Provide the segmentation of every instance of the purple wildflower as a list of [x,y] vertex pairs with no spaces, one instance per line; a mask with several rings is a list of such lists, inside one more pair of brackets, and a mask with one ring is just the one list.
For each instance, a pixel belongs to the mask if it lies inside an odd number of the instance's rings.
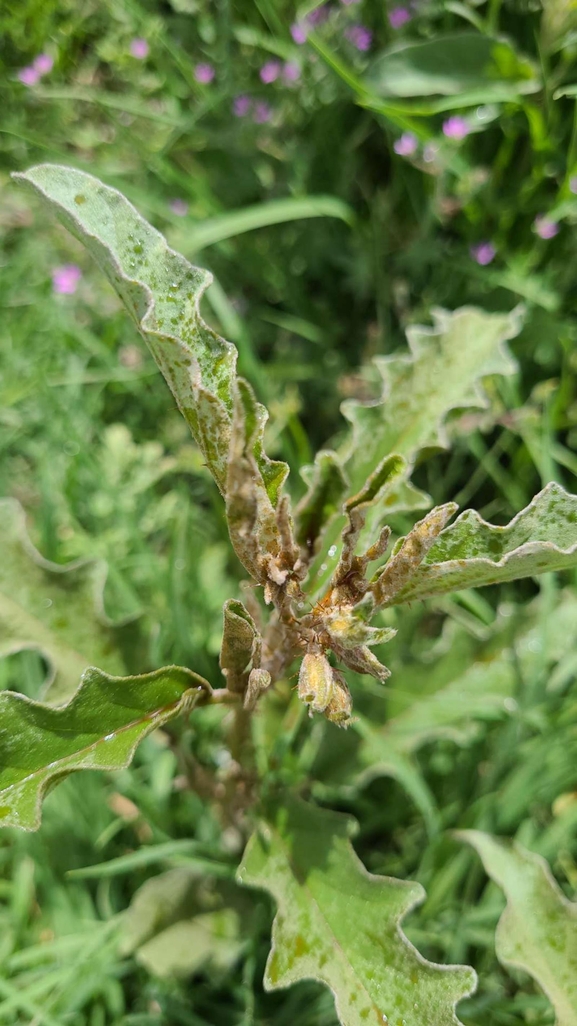
[[253,119],[256,124],[261,124],[268,122],[272,119],[273,113],[272,109],[269,104],[263,101],[260,101],[255,104]]
[[416,152],[418,145],[417,137],[412,132],[405,132],[393,143],[393,148],[396,153],[401,156],[411,156]]
[[133,57],[140,60],[146,59],[149,53],[149,46],[147,41],[142,38],[135,38],[131,41],[130,48],[130,52]]
[[372,33],[367,27],[358,24],[351,26],[345,30],[345,37],[360,51],[365,52],[369,50],[372,42]]
[[559,224],[555,221],[545,215],[539,215],[534,219],[533,227],[536,233],[543,239],[547,240],[553,238],[559,232]]
[[295,23],[291,26],[290,30],[293,41],[298,45],[305,44],[308,34],[306,25],[302,23]]
[[318,7],[309,13],[307,17],[307,21],[312,27],[323,23],[328,18],[330,11],[326,5]]
[[407,7],[401,6],[395,6],[390,11],[388,17],[390,25],[394,29],[398,29],[411,20],[412,16],[410,11]]
[[43,53],[35,58],[32,65],[33,69],[37,72],[39,76],[43,76],[47,74],[52,70],[54,63],[53,59],[49,54]]
[[574,176],[570,178],[569,183],[569,187],[570,191],[574,194],[577,194],[577,177],[575,176]]
[[21,83],[28,87],[34,86],[40,80],[40,73],[32,66],[28,66],[21,69],[18,73],[18,78]]
[[236,117],[243,117],[248,114],[252,106],[252,100],[248,95],[240,94],[233,99],[233,112]]
[[82,272],[78,266],[73,264],[67,264],[54,269],[52,276],[53,288],[54,292],[61,294],[73,294],[76,290],[79,282],[82,276]]
[[492,262],[496,255],[496,247],[489,241],[484,241],[470,247],[470,252],[471,256],[480,266],[485,266]]
[[174,198],[169,202],[169,207],[173,214],[177,216],[182,217],[186,216],[188,212],[189,206],[187,202],[181,198]]
[[471,129],[468,121],[460,115],[454,115],[445,120],[442,127],[443,133],[447,138],[453,139],[459,141],[463,139],[470,133]]
[[269,84],[275,81],[281,75],[282,65],[278,60],[268,60],[262,67],[259,74],[262,82],[266,84]]
[[208,63],[200,63],[195,66],[194,74],[196,81],[202,84],[209,84],[215,77],[215,69]]
[[282,72],[283,79],[288,83],[293,83],[299,80],[301,73],[300,65],[294,61],[289,61],[284,64]]

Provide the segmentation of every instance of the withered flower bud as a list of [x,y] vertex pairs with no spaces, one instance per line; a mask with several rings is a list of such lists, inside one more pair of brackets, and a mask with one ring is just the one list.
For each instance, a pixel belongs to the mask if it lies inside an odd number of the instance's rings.
[[324,654],[308,652],[303,658],[299,674],[298,689],[299,698],[314,712],[324,712],[330,702],[333,695],[334,683],[333,669]]
[[327,719],[338,726],[346,728],[351,723],[352,703],[352,698],[348,687],[342,674],[338,671],[333,671],[333,691],[331,699],[325,710],[325,715]]
[[268,671],[258,668],[253,668],[250,672],[248,679],[248,683],[244,699],[244,706],[245,710],[250,711],[255,708],[257,702],[261,694],[265,692],[271,685],[271,676]]

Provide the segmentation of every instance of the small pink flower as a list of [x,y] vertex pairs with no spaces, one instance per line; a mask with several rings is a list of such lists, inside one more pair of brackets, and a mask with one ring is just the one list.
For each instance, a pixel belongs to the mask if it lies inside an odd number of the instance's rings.
[[468,121],[460,115],[454,115],[445,120],[442,127],[443,133],[447,138],[453,139],[459,141],[463,139],[470,133],[471,129]]
[[485,241],[478,244],[471,246],[470,251],[471,256],[480,266],[485,266],[492,262],[496,255],[496,247],[489,241]]
[[135,38],[131,41],[130,48],[130,52],[133,57],[141,60],[146,59],[149,53],[149,46],[147,41],[142,38]]
[[196,81],[202,84],[209,84],[215,79],[215,69],[208,63],[200,63],[195,66],[194,74]]
[[284,64],[282,72],[283,79],[288,83],[292,83],[298,81],[301,74],[301,70],[299,64],[294,61],[289,61]]
[[272,109],[268,103],[262,101],[256,103],[254,108],[253,119],[255,123],[260,124],[268,122],[272,119],[273,113]]
[[278,60],[269,60],[262,67],[259,74],[262,82],[266,84],[269,84],[275,81],[281,75],[282,65]]
[[556,236],[559,231],[559,224],[545,215],[538,215],[535,219],[533,225],[534,230],[542,239],[547,240]]
[[372,34],[370,30],[361,24],[352,26],[345,30],[345,36],[359,51],[364,52],[369,51],[372,41]]
[[308,34],[306,25],[302,23],[295,23],[290,27],[290,32],[294,42],[298,45],[305,44]]
[[330,11],[327,5],[323,5],[318,7],[309,13],[306,20],[312,27],[323,23],[329,17]]
[[235,97],[233,101],[233,112],[236,117],[245,117],[249,112],[252,106],[252,100],[248,95],[242,94]]
[[418,145],[417,137],[412,132],[405,132],[394,142],[393,147],[394,151],[399,155],[404,156],[411,156],[416,152]]
[[79,282],[82,276],[82,272],[78,266],[73,264],[69,264],[55,268],[52,275],[53,291],[59,294],[73,294],[76,290]]
[[408,8],[401,6],[395,6],[390,11],[388,17],[390,25],[394,29],[400,28],[412,19],[412,15]]
[[52,70],[54,63],[53,59],[49,54],[43,53],[38,55],[33,62],[32,66],[39,76],[47,75]]
[[189,206],[187,202],[181,198],[175,198],[169,202],[169,208],[176,216],[183,217],[187,215],[189,208]]
[[40,73],[32,66],[28,66],[21,69],[18,73],[18,78],[21,83],[28,87],[36,85],[40,78]]
[[570,191],[574,194],[577,194],[577,177],[575,176],[574,176],[570,178],[569,183],[569,187]]

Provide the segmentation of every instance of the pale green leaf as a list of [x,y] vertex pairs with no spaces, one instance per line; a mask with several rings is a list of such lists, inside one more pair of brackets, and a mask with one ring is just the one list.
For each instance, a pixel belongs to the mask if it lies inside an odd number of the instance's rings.
[[386,455],[396,453],[412,463],[421,449],[447,447],[445,421],[451,410],[467,407],[487,408],[488,400],[481,381],[488,376],[514,373],[516,366],[505,345],[506,341],[516,336],[521,328],[521,316],[519,308],[507,314],[490,314],[471,307],[465,307],[453,312],[433,310],[433,328],[413,325],[406,330],[410,353],[376,358],[375,362],[383,380],[381,402],[366,404],[347,399],[341,408],[354,429],[344,454],[351,465],[351,479],[355,492],[360,489]]
[[[341,408],[353,427],[340,455],[344,474],[349,478],[351,496],[361,492],[377,469],[390,454],[397,454],[407,461],[407,472],[387,480],[373,498],[368,523],[373,529],[387,516],[399,509],[412,510],[431,505],[428,496],[414,488],[407,479],[418,456],[424,450],[447,447],[446,420],[452,411],[470,407],[486,408],[490,404],[482,384],[485,377],[512,374],[517,367],[505,344],[520,331],[521,311],[519,307],[507,314],[489,314],[475,308],[465,307],[453,312],[433,310],[434,327],[414,325],[407,329],[409,351],[375,359],[382,380],[380,401],[369,403],[347,400]],[[326,553],[338,542],[347,519],[338,514],[330,523],[311,569],[310,586],[314,594],[324,586],[332,569]]]
[[62,700],[76,689],[81,675],[88,664],[98,662],[107,672],[120,673],[123,669],[122,660],[115,646],[115,629],[103,610],[103,594],[107,568],[101,561],[85,560],[63,566],[44,559],[30,541],[26,528],[24,511],[15,499],[0,500],[0,533],[3,543],[0,564],[0,657],[25,649],[36,648],[47,661],[49,668],[46,685],[50,685],[50,701]]
[[[186,259],[169,248],[162,235],[147,223],[120,193],[80,170],[46,164],[14,176],[20,181],[33,187],[55,212],[61,221],[87,248],[102,268],[126,306],[164,375],[221,491],[225,492],[236,380],[236,349],[210,329],[200,316],[199,306],[202,295],[213,279],[208,271],[190,265]],[[288,470],[285,464],[268,460],[259,443],[266,414],[259,406],[260,435],[255,444],[255,459],[270,500],[274,505]]]
[[505,965],[524,970],[540,985],[553,1005],[556,1013],[556,1026],[574,1026],[577,1021],[577,904],[567,900],[556,883],[545,860],[515,843],[510,843],[475,830],[460,831],[457,836],[473,846],[481,857],[486,871],[493,881],[504,890],[508,903],[496,930],[496,950],[499,960]]
[[338,1017],[343,1026],[364,1026],[368,1023],[395,1026],[404,1019],[413,1026],[447,1026],[458,1023],[454,1005],[474,990],[476,977],[472,968],[436,965],[422,958],[401,931],[401,919],[424,898],[420,885],[369,874],[353,851],[350,839],[355,824],[350,818],[292,799],[277,800],[271,820],[264,822],[250,840],[238,873],[239,882],[268,890],[277,901],[278,911],[273,927],[272,948],[265,971],[265,988],[283,987],[303,979],[315,979],[327,985],[334,994]]
[[[162,978],[189,976],[207,966],[212,970],[228,970],[237,959],[242,948],[240,937],[240,910],[246,913],[247,902],[238,901],[243,895],[238,888],[224,884],[209,889],[201,873],[187,867],[179,867],[149,879],[136,893],[123,919],[122,950],[124,954],[135,954],[138,961],[150,972]],[[226,902],[231,898],[237,909]]]
[[187,709],[210,687],[206,681],[186,668],[167,667],[152,673],[131,677],[113,677],[95,668],[84,671],[78,691],[65,706],[55,708],[11,692],[0,693],[0,825],[34,829],[39,825],[42,800],[51,787],[72,772],[83,769],[117,770],[128,765],[138,744],[151,731]]
[[465,31],[443,35],[436,35],[434,39],[394,47],[374,58],[364,81],[365,86],[378,97],[411,97],[440,95],[458,98],[462,94],[475,94],[477,103],[513,99],[523,94],[534,92],[541,87],[534,66],[525,58],[520,57],[508,43],[477,32]]
[[442,532],[406,585],[392,596],[389,604],[397,604],[461,589],[482,586],[577,566],[577,497],[568,493],[556,483],[550,483],[507,526],[495,526],[484,521],[476,511],[468,510]]

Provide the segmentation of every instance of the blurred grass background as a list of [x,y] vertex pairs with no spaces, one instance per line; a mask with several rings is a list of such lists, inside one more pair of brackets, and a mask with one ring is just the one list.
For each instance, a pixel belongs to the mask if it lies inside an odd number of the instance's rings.
[[[2,116],[0,128],[0,496],[16,496],[27,511],[32,538],[44,556],[59,563],[94,555],[108,562],[105,608],[113,620],[140,612],[138,639],[125,654],[129,672],[179,662],[217,682],[222,602],[237,593],[241,569],[230,552],[221,503],[165,386],[104,279],[77,245],[9,182],[9,173],[48,160],[88,170],[125,193],[180,251],[216,275],[202,307],[205,317],[240,349],[240,367],[271,411],[268,451],[290,462],[295,496],[302,488],[297,470],[343,429],[339,399],[374,394],[370,357],[402,348],[407,325],[428,320],[432,306],[526,307],[524,329],[511,344],[520,373],[492,384],[490,411],[454,419],[451,448],[418,470],[417,481],[439,501],[455,500],[502,524],[548,480],[557,480],[575,492],[577,424],[575,281],[577,200],[577,20],[569,2],[423,0],[404,6],[369,0],[295,6],[280,0],[182,0],[110,3],[97,0],[8,0],[0,9]],[[242,947],[230,961],[195,964],[179,979],[157,975],[119,945],[119,917],[141,885],[161,870],[187,868],[221,887],[230,884],[243,839],[186,785],[187,757],[216,772],[221,754],[217,722],[206,715],[193,737],[184,726],[145,742],[132,769],[108,778],[85,774],[67,781],[48,799],[40,834],[0,836],[0,1023],[24,1026],[334,1025],[333,998],[313,984],[266,996],[261,986],[271,918],[270,903],[255,895]],[[492,589],[408,611],[394,658],[391,694],[377,696],[383,712],[456,678],[472,657],[482,661],[535,623],[544,643],[523,666],[510,716],[489,712],[460,737],[422,745],[417,765],[438,810],[433,833],[395,780],[381,777],[353,792],[330,775],[347,747],[346,735],[319,735],[283,752],[295,780],[317,775],[331,801],[360,819],[357,849],[371,870],[423,881],[430,897],[406,928],[424,954],[442,961],[470,960],[481,975],[480,991],[459,1013],[466,1023],[551,1024],[551,1009],[526,976],[505,974],[494,958],[494,927],[503,903],[473,860],[440,831],[465,824],[517,836],[547,856],[568,897],[577,892],[577,742],[574,653],[549,650],[546,633],[568,579]],[[470,55],[455,65],[451,92],[415,79],[420,57],[407,62],[393,94],[378,56],[410,44],[436,43],[430,79],[446,69],[447,35],[473,35],[472,57],[492,38],[504,39],[498,76],[476,75]],[[37,653],[23,652],[0,661],[0,683],[34,695],[45,672]],[[78,267],[72,291],[63,291],[61,268]],[[43,54],[48,71],[26,75]],[[492,258],[484,264],[479,245],[491,246]],[[525,604],[541,590],[536,613]],[[95,864],[91,875],[66,875]]]

